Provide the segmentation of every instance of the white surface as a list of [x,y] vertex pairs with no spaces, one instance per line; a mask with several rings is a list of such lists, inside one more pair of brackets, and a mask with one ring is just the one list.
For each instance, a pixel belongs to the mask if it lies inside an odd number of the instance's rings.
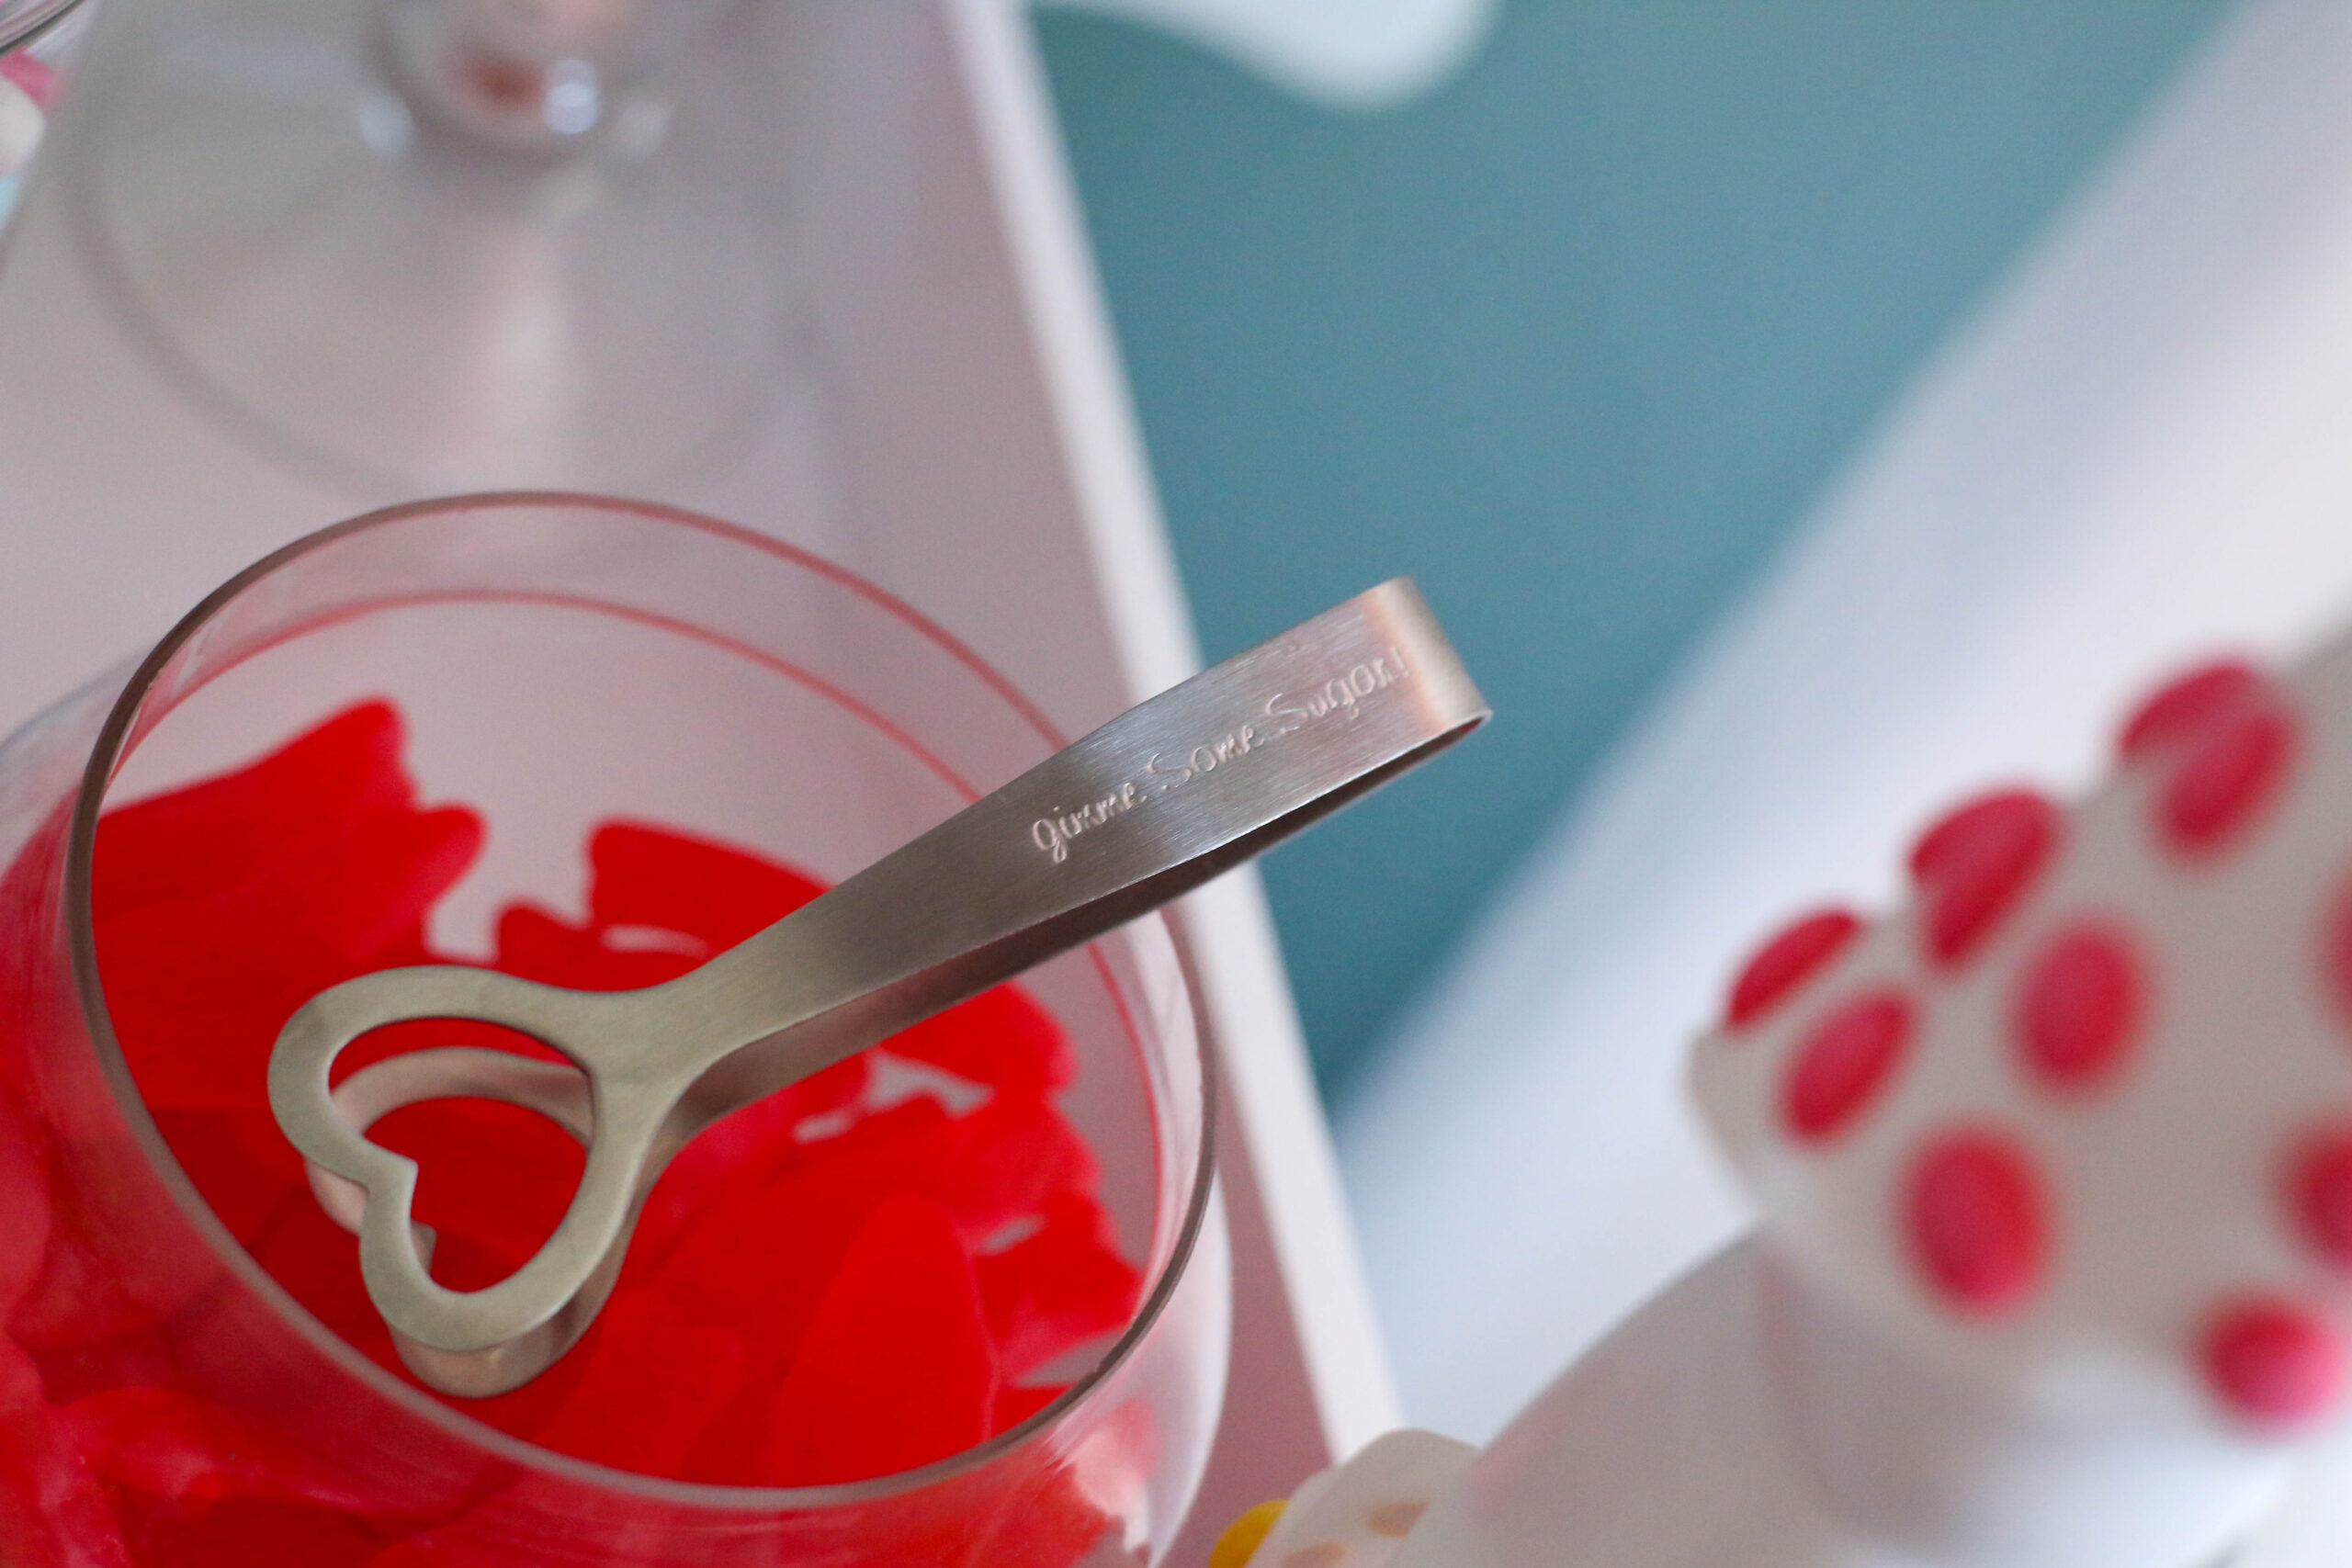
[[1484,39],[1494,17],[1496,0],[1041,0],[1071,8],[1089,9],[1155,25],[1227,55],[1293,91],[1333,107],[1372,109],[1392,106],[1432,88],[1457,69]]
[[[2135,1432],[2015,1421],[2015,1411],[1973,1405],[1981,1389],[1928,1383],[1847,1338],[1821,1363],[1792,1373],[1793,1302],[1761,1247],[1741,1244],[1697,1268],[1553,1383],[1435,1500],[1396,1559],[1396,1568],[2211,1568],[2247,1515],[2277,1494],[2279,1466],[2265,1455],[2245,1455],[2221,1488],[2206,1487],[2205,1456]],[[1805,1449],[1832,1432],[1803,1429],[1792,1396],[1815,1371],[1832,1380],[1894,1379],[1901,1394],[1837,1435],[1860,1443],[1901,1425],[1922,1448],[1947,1443],[1926,1518],[1886,1518],[1886,1495],[1861,1500],[1839,1492]],[[1899,1485],[1920,1479],[1883,1465],[1871,1479]]]
[[2346,1438],[2295,1480],[2269,1517],[2253,1533],[2241,1553],[2230,1560],[2226,1568],[2339,1568],[2352,1554],[2352,1438]]
[[[777,0],[736,12],[737,47],[775,51],[774,214],[802,313],[782,345],[755,440],[658,494],[820,550],[899,592],[973,645],[1074,734],[1193,666],[1193,647],[1020,9],[988,0]],[[372,505],[401,499],[288,471],[231,412],[192,404],[107,312],[70,232],[75,138],[96,130],[68,115],[0,287],[0,727],[10,727],[114,660],[142,648],[224,578],[293,536]],[[1346,1232],[1333,1163],[1257,884],[1239,875],[1194,896],[1184,919],[1229,1088],[1220,1138],[1236,1267],[1236,1375],[1245,1395],[1230,1402],[1202,1506],[1211,1533],[1238,1507],[1289,1487],[1393,1422],[1393,1398]]]
[[48,119],[43,110],[25,90],[14,83],[0,79],[0,178],[18,175],[30,164],[43,138]]
[[1711,1260],[1555,1382],[1432,1504],[1397,1558],[1399,1568],[1918,1568],[1895,1554],[1861,1546],[1813,1500],[1805,1479],[1777,1436],[1770,1376],[1757,1332],[1758,1274],[1754,1248],[1742,1247]]
[[1738,958],[1779,917],[1826,894],[1883,898],[1907,834],[1936,806],[1986,781],[2026,774],[2068,787],[2085,781],[2125,699],[2151,676],[2218,644],[2285,651],[2312,640],[2352,606],[2352,13],[2328,0],[2255,0],[2224,29],[2120,158],[1897,409],[1782,560],[1693,660],[1548,841],[1412,1020],[1340,1130],[1342,1156],[1378,1301],[1413,1420],[1479,1439],[1629,1307],[1732,1234],[1742,1215],[1679,1094],[1681,1054]]

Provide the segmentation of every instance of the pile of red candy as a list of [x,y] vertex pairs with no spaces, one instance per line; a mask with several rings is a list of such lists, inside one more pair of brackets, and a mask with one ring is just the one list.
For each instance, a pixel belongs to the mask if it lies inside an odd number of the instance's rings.
[[[657,1476],[752,1486],[836,1483],[893,1472],[952,1455],[1018,1423],[1058,1394],[1071,1354],[1124,1326],[1136,1306],[1140,1278],[1114,1247],[1090,1151],[1053,1103],[1073,1067],[1056,1022],[1016,987],[1003,986],[718,1123],[680,1155],[652,1192],[615,1293],[591,1334],[549,1373],[502,1398],[455,1404],[501,1429],[560,1452]],[[279,1025],[302,1000],[340,979],[393,965],[444,961],[427,944],[427,913],[475,860],[485,829],[469,809],[419,805],[403,769],[398,714],[373,703],[344,713],[247,769],[109,813],[99,830],[93,897],[97,953],[117,1030],[140,1089],[182,1165],[227,1227],[304,1306],[382,1366],[401,1371],[358,1275],[355,1241],[322,1214],[265,1101],[265,1070]],[[581,924],[526,905],[507,908],[497,925],[497,968],[576,988],[634,988],[680,975],[820,894],[818,883],[752,854],[651,826],[614,822],[592,836],[590,909]],[[417,1217],[438,1233],[432,1272],[456,1289],[487,1285],[521,1265],[556,1224],[581,1169],[580,1148],[550,1122],[502,1104],[452,1100],[410,1107],[381,1121],[372,1135],[420,1162]],[[135,1386],[107,1389],[45,1413],[72,1431],[126,1533],[142,1509],[184,1510],[190,1501],[308,1495],[300,1456],[273,1454],[187,1394]],[[427,1022],[379,1032],[348,1051],[337,1075],[396,1051],[484,1036]],[[15,1384],[40,1381],[14,1342],[0,1338],[0,1423]],[[0,1241],[0,1283],[39,1269],[38,1237],[25,1259]]]

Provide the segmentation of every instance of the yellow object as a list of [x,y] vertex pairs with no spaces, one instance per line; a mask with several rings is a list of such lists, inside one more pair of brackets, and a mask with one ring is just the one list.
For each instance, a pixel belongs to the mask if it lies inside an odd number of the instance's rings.
[[1287,1506],[1286,1501],[1279,1499],[1259,1504],[1241,1514],[1221,1535],[1210,1552],[1207,1568],[1244,1568]]

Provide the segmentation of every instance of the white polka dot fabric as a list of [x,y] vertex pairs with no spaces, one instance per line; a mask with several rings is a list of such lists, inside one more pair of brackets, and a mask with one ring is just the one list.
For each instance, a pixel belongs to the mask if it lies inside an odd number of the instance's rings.
[[1835,909],[1803,918],[1762,946],[1735,984],[1724,1024],[1696,1044],[1691,1080],[1707,1122],[1761,1209],[1768,1243],[1811,1288],[1840,1301],[1894,1348],[2001,1383],[2042,1410],[2200,1426],[2267,1442],[2324,1427],[2344,1405],[2352,1312],[2352,643],[2280,679],[2227,660],[2199,668],[2156,693],[2125,725],[2111,781],[2064,809],[2023,788],[1994,791],[1946,817],[1914,846],[1910,906],[1871,923]]

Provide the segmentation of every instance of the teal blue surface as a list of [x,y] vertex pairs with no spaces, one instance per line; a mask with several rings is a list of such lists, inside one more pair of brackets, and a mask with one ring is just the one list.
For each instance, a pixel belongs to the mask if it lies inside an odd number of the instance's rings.
[[1403,109],[1355,115],[1314,108],[1184,45],[1114,21],[1043,12],[1043,46],[1204,651],[1219,657],[1389,574],[1416,575],[1498,711],[1486,735],[1268,859],[1265,874],[1325,1088],[1341,1093],[1380,1032],[1700,633],[1757,571],[1894,394],[2098,164],[2226,8],[2210,0],[1522,0],[1460,79]]

